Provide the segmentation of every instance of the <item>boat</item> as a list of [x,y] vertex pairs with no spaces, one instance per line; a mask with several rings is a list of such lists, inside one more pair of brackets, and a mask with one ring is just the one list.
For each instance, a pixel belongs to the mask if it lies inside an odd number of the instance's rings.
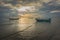
[[17,17],[10,17],[9,20],[19,20],[19,18]]
[[47,19],[40,19],[36,18],[36,21],[39,22],[51,22],[51,18]]

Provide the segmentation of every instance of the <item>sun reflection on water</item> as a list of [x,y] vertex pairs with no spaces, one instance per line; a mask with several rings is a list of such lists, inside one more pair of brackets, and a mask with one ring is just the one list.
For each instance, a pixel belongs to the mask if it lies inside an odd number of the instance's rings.
[[34,24],[36,21],[35,19],[25,18],[21,17],[18,21],[18,27],[19,25],[18,30],[20,30],[21,31]]

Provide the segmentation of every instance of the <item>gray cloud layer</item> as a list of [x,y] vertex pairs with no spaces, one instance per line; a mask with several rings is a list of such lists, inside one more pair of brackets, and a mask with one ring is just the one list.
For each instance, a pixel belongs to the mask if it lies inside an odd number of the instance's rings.
[[[45,11],[48,10],[48,11],[51,11],[51,10],[60,10],[59,6],[60,7],[60,3],[59,3],[60,1],[59,0],[51,0],[51,1],[49,0],[48,1],[47,0],[0,0],[1,2],[4,2],[8,4],[9,3],[13,5],[22,4],[22,5],[28,4],[28,3],[36,3],[37,2],[41,3],[43,5],[42,7],[39,7],[38,9],[41,10]],[[47,2],[46,1],[47,1]],[[43,6],[44,6],[44,7]]]

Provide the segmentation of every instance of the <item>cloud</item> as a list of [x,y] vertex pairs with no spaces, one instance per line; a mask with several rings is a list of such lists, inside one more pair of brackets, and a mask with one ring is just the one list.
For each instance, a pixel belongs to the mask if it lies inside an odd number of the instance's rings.
[[[45,8],[42,9],[46,10],[45,9],[51,10],[51,8],[55,7],[55,9],[57,8],[53,5],[58,5],[56,4],[60,3],[60,0],[0,0],[0,1],[4,3],[4,6],[11,7],[12,8],[17,7],[21,7],[19,6],[26,5],[24,6],[29,5],[41,6],[39,5],[43,6],[41,7],[45,6]],[[52,5],[54,6],[49,6]],[[55,3],[54,4],[54,2],[55,2]],[[46,6],[47,6],[48,7],[46,7]],[[39,6],[39,8],[40,8],[40,7]]]
[[55,10],[53,11],[49,12],[52,13],[60,12],[60,10]]

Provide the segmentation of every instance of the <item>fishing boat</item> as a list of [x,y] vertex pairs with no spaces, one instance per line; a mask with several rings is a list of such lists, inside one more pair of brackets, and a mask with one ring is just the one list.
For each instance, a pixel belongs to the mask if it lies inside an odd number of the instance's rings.
[[17,17],[13,17],[15,18],[11,17],[10,16],[9,20],[19,20],[19,18]]
[[39,22],[51,22],[51,18],[47,19],[40,19],[36,18],[36,21]]

